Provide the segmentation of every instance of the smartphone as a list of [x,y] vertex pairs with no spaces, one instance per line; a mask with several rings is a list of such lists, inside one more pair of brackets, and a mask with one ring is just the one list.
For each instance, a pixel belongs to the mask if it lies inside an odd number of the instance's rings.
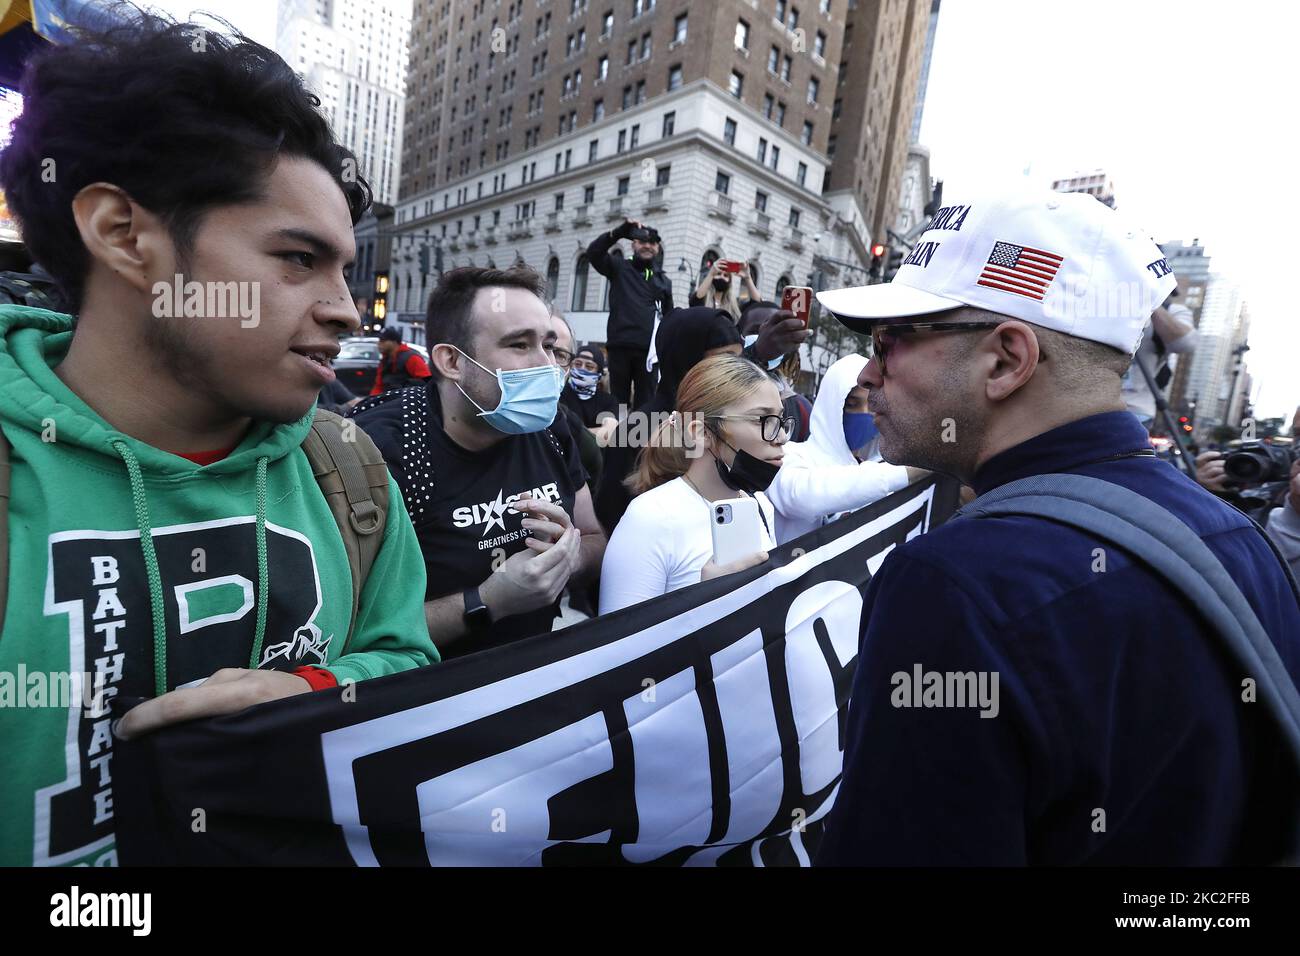
[[806,328],[809,323],[813,292],[810,287],[787,286],[783,289],[781,309],[792,312]]
[[762,527],[757,501],[751,497],[743,497],[712,502],[710,518],[714,562],[721,565],[752,555],[763,550]]
[[723,262],[722,265],[723,270],[729,273],[736,274],[740,273],[744,269],[744,264],[741,262],[728,260]]

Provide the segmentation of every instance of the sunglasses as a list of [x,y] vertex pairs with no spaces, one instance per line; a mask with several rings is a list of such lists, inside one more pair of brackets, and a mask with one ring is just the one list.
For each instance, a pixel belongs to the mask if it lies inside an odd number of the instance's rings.
[[876,360],[882,375],[887,374],[887,355],[899,338],[906,335],[933,334],[993,329],[1003,324],[1002,322],[982,321],[961,322],[893,323],[875,325],[871,330],[868,358]]

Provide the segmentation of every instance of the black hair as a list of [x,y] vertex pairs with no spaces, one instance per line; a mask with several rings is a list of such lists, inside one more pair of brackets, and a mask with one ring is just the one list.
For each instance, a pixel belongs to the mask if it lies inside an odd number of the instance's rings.
[[165,222],[182,262],[191,251],[203,215],[214,208],[257,201],[277,157],[288,155],[313,160],[328,172],[344,193],[354,225],[371,205],[371,188],[360,175],[354,155],[336,142],[316,98],[280,56],[217,20],[230,34],[191,23],[180,23],[121,2],[109,8],[118,24],[97,31],[79,30],[75,42],[36,52],[25,67],[22,83],[24,110],[13,123],[11,144],[0,154],[0,183],[34,258],[48,269],[75,310],[80,304],[90,262],[73,217],[72,200],[83,187],[96,182],[112,183]]
[[430,296],[427,309],[426,326],[430,344],[447,343],[467,352],[471,346],[472,330],[471,325],[473,306],[478,291],[485,288],[503,287],[525,289],[546,304],[546,282],[540,274],[525,265],[505,270],[475,267],[462,267],[445,272]]

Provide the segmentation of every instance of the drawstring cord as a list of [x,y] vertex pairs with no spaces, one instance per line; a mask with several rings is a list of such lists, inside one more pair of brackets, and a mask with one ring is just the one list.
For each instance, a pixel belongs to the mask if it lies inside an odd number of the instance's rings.
[[[155,696],[167,693],[168,685],[166,663],[166,632],[165,609],[160,569],[152,536],[152,529],[142,473],[137,458],[124,441],[118,439],[111,443],[127,467],[149,590],[153,630]],[[266,480],[268,457],[258,458],[256,474],[256,543],[258,567],[258,589],[256,629],[250,667],[257,668],[265,633],[269,581],[265,528],[266,506]]]

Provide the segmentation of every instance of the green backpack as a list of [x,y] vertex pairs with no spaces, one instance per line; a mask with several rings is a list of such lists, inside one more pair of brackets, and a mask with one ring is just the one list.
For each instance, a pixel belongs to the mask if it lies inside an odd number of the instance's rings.
[[[352,581],[352,610],[348,638],[350,642],[365,581],[381,546],[389,508],[389,472],[381,454],[367,434],[353,423],[345,430],[344,420],[336,414],[317,408],[315,412],[312,427],[302,445],[322,493],[336,522],[346,550]],[[0,628],[2,632],[8,592],[9,556],[8,514],[11,483],[10,446],[0,431]]]

